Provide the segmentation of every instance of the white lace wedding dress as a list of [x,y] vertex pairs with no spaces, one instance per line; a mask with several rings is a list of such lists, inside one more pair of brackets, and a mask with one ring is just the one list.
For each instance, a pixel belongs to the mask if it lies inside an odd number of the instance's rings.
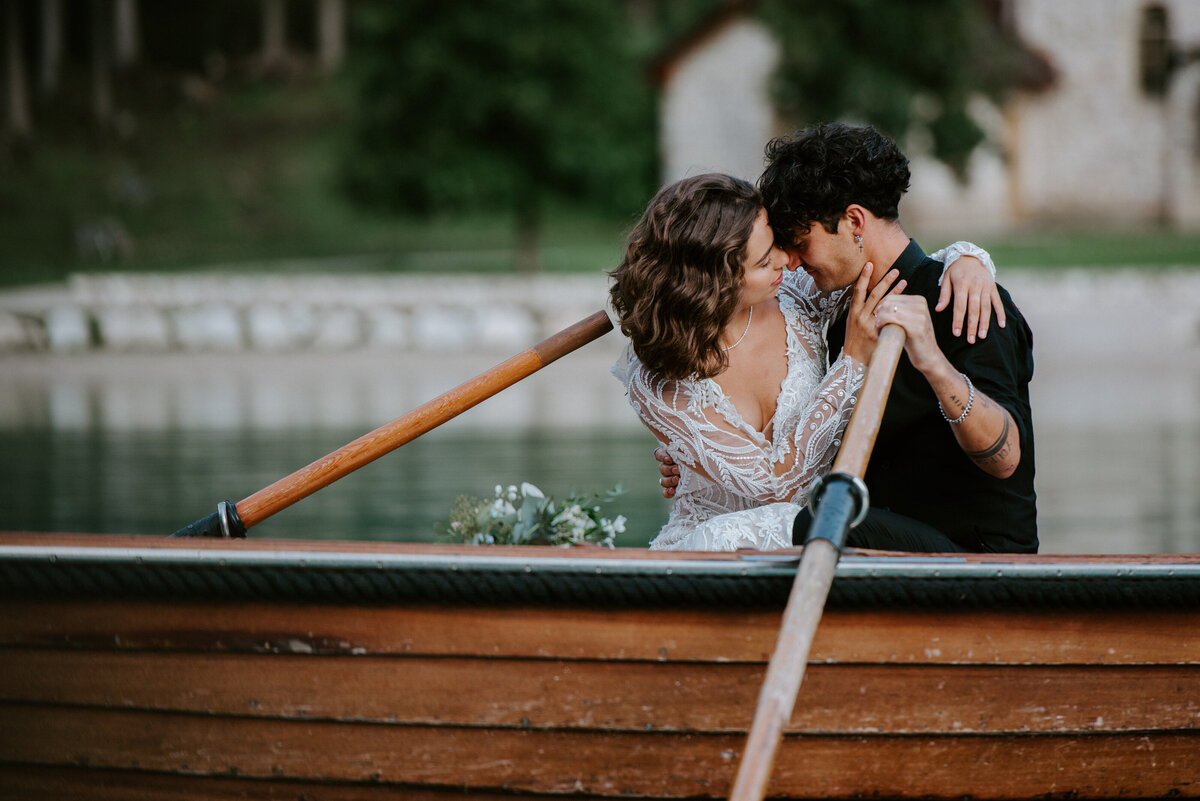
[[[746,423],[717,382],[711,379],[659,380],[650,375],[628,346],[611,372],[625,384],[629,401],[644,424],[667,439],[665,447],[680,469],[680,478],[669,520],[650,544],[651,549],[726,551],[748,548],[766,550],[790,547],[792,521],[806,503],[814,481],[830,469],[865,376],[865,366],[844,354],[827,369],[826,331],[849,292],[820,293],[806,273],[785,271],[778,302],[786,323],[788,364],[773,418],[764,429],[771,432],[770,439]],[[975,255],[992,267],[986,253],[968,243],[958,243],[930,256],[949,265],[961,254]]]
[[[788,366],[772,420],[763,428],[771,432],[770,439],[746,423],[716,381],[710,379],[656,380],[637,359],[629,345],[613,371],[626,385],[629,401],[644,423],[667,438],[666,448],[680,468],[680,480],[668,522],[649,546],[653,549],[707,550],[773,549],[791,546],[791,523],[804,504],[813,479],[829,470],[865,374],[864,365],[844,355],[826,371],[825,331],[841,296],[817,294],[806,272],[786,272],[779,293],[779,304],[786,323]],[[785,464],[788,468],[776,476],[775,466]]]

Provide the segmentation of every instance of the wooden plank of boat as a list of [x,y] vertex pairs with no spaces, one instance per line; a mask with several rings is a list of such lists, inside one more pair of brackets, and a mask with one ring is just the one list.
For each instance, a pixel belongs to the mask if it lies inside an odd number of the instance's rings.
[[[0,536],[0,797],[126,798],[145,797],[352,798],[540,795],[718,797],[729,792],[795,565],[794,555],[653,554],[640,551],[517,549],[323,542],[182,542],[147,538]],[[1092,557],[891,557],[850,554],[839,568],[836,594],[816,636],[805,684],[781,746],[769,793],[789,797],[1151,797],[1200,795],[1194,756],[1200,745],[1200,555]]]

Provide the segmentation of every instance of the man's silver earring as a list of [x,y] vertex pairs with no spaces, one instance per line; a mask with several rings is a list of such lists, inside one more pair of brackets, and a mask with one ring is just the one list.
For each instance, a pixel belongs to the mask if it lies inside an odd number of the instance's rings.
[[862,235],[855,235],[854,240],[858,245],[861,254],[863,250],[862,243]]

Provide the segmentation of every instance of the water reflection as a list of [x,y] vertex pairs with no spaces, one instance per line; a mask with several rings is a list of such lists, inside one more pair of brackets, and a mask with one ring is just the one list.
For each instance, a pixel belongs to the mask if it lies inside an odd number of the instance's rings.
[[1038,464],[1039,522],[1045,552],[1167,553],[1200,551],[1200,426],[1137,428],[1132,430],[1046,427],[1039,439]]
[[[179,355],[4,359],[0,372],[0,529],[165,534],[211,512],[219,500],[239,500],[496,363],[490,354],[444,360],[371,354],[226,358]],[[489,495],[494,485],[530,481],[561,497],[573,488],[590,493],[622,483],[629,493],[611,508],[631,520],[621,545],[643,547],[665,519],[669,507],[659,496],[651,438],[638,426],[615,381],[607,375],[617,339],[566,358],[443,426],[262,523],[253,536],[431,541],[433,521],[444,517],[458,494]],[[1181,359],[1152,364],[1133,355],[1088,362],[1044,348],[1032,389],[1037,433],[1039,513],[1043,553],[1200,552],[1200,365]]]
[[[362,434],[358,429],[320,429],[285,431],[0,431],[0,529],[163,535],[212,512],[220,499],[236,501]],[[528,432],[504,437],[434,432],[403,447],[257,525],[250,534],[257,538],[284,538],[434,541],[433,522],[445,517],[458,494],[490,497],[495,484],[530,482],[561,498],[574,489],[590,493],[605,490],[620,482],[628,491],[604,510],[629,517],[628,533],[619,540],[620,545],[644,546],[666,516],[667,502],[658,496],[649,436],[632,432]]]
[[[0,430],[0,529],[163,535],[212,511],[220,499],[237,501],[363,433],[356,429],[306,429],[261,431],[179,430],[161,431]],[[503,436],[434,431],[272,517],[252,530],[253,537],[433,541],[433,522],[444,517],[458,494],[490,495],[493,485],[529,481],[560,497],[571,490],[600,491],[621,482],[628,492],[609,508],[631,520],[620,545],[644,546],[664,520],[669,506],[658,495],[649,437],[635,430],[593,432],[527,432]],[[1133,432],[1048,430],[1042,437],[1039,453],[1040,524],[1044,552],[1199,552],[1200,428]]]

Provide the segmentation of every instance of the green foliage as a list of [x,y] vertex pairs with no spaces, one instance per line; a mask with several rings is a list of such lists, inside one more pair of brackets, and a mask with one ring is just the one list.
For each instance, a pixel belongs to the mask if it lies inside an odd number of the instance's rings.
[[[179,271],[200,269],[418,271],[466,274],[510,272],[515,266],[512,206],[521,186],[580,197],[582,201],[547,204],[538,260],[546,271],[599,271],[619,260],[623,233],[656,185],[653,98],[644,70],[654,56],[728,0],[649,0],[633,3],[575,0],[486,0],[440,4],[425,0],[354,0],[349,70],[330,80],[300,71],[288,82],[259,77],[240,59],[258,48],[258,7],[235,0],[200,4],[141,3],[144,65],[117,78],[115,100],[125,122],[119,134],[87,127],[91,83],[85,47],[66,59],[60,95],[34,110],[34,140],[25,156],[0,155],[0,240],[6,244],[0,286],[56,281],[76,271]],[[962,163],[980,134],[963,112],[968,89],[998,94],[1011,80],[1014,49],[979,17],[978,3],[955,0],[848,0],[820,5],[802,0],[761,0],[761,13],[786,45],[776,96],[796,123],[838,118],[871,121],[895,134],[924,136],[943,157]],[[1200,262],[1200,234],[1165,229],[1061,231],[1048,226],[984,242],[1003,265],[1041,267],[1193,266]],[[386,213],[351,203],[336,187],[348,177],[382,206],[443,211],[432,219]],[[87,42],[88,15],[66,14],[68,42]],[[103,234],[112,234],[117,247],[103,251]],[[298,9],[288,19],[312,19]]]
[[774,95],[778,110],[799,125],[840,119],[867,122],[902,140],[913,133],[928,138],[934,155],[962,174],[971,151],[984,139],[984,133],[965,111],[973,93],[999,99],[1017,80],[1018,48],[985,19],[980,3],[955,0],[848,0],[832,3],[765,0],[759,13],[784,43],[782,61],[775,80]]
[[355,53],[360,99],[353,140],[343,164],[344,183],[353,196],[374,205],[421,213],[516,209],[527,214],[548,198],[571,198],[630,211],[643,204],[654,184],[654,114],[649,82],[632,53],[623,4],[582,0],[483,0],[472,3],[414,0],[357,6]]
[[[512,273],[514,266],[512,216],[501,212],[449,215],[423,220],[353,205],[335,186],[336,165],[345,147],[344,124],[352,100],[341,80],[279,87],[255,84],[222,85],[212,105],[151,103],[135,108],[137,134],[130,142],[101,142],[76,124],[41,125],[35,149],[24,162],[0,161],[0,241],[5,242],[5,260],[0,269],[0,287],[62,280],[70,273],[96,271],[174,271],[243,269],[295,273],[310,271],[485,273]],[[539,262],[546,272],[597,272],[617,262],[628,217],[565,203],[552,206],[545,215]],[[79,232],[102,227],[121,234],[130,247],[105,255],[80,243]]]

